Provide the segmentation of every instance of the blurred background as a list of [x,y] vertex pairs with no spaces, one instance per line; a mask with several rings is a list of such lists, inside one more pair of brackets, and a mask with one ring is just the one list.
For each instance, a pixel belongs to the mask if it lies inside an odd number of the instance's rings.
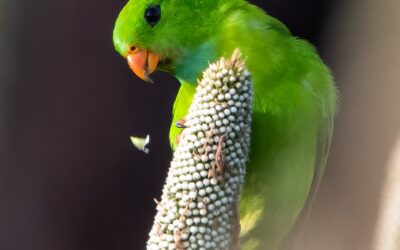
[[[175,79],[163,73],[156,73],[154,86],[138,80],[129,69],[124,59],[114,52],[112,41],[112,29],[118,13],[126,1],[64,0],[0,0],[0,250],[61,250],[144,249],[155,211],[154,197],[159,197],[171,155],[167,137],[171,116],[171,107],[179,86]],[[341,110],[337,119],[332,148],[326,173],[314,206],[295,247],[302,250],[347,250],[390,249],[390,242],[395,242],[400,202],[393,206],[392,202],[400,192],[396,183],[400,183],[400,131],[400,2],[396,0],[349,0],[345,1],[315,0],[259,0],[254,2],[287,24],[295,35],[308,39],[316,46],[322,57],[332,69],[341,93]],[[146,155],[135,150],[128,139],[130,135],[143,136],[149,133],[152,137],[151,154]]]

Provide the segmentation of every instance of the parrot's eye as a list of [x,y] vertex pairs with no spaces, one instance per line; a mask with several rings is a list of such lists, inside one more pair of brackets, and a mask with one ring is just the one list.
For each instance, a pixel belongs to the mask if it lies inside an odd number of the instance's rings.
[[156,25],[159,21],[161,17],[161,12],[160,5],[156,5],[154,6],[150,6],[146,9],[144,17],[147,23],[152,27]]

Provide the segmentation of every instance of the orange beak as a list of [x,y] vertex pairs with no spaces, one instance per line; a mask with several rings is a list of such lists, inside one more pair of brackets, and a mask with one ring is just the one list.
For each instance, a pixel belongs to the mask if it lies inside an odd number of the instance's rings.
[[134,73],[140,78],[148,82],[152,83],[154,82],[150,79],[149,75],[155,71],[158,65],[159,61],[159,57],[157,54],[153,53],[149,50],[142,50],[137,47],[132,49],[131,49],[127,56],[127,59],[129,66]]

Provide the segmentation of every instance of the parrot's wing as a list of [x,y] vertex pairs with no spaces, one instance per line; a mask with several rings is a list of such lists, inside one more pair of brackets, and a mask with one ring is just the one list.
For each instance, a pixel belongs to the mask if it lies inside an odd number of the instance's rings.
[[324,174],[330,149],[333,130],[333,117],[327,117],[325,122],[323,124],[319,134],[318,141],[318,145],[316,161],[315,172],[313,180],[312,187],[310,194],[309,200],[313,201],[318,190]]
[[330,149],[332,133],[333,131],[333,117],[327,117],[321,126],[318,138],[318,145],[316,158],[315,165],[315,170],[312,185],[310,191],[310,193],[302,213],[304,220],[307,216],[317,193],[324,174],[327,161]]
[[334,121],[333,116],[328,115],[321,124],[319,133],[318,138],[318,144],[316,157],[315,161],[314,174],[312,184],[310,190],[309,195],[301,213],[298,218],[294,226],[291,231],[286,238],[283,249],[291,249],[297,236],[301,231],[303,226],[309,215],[312,205],[314,201],[324,174],[327,161],[330,149],[332,135],[333,131]]

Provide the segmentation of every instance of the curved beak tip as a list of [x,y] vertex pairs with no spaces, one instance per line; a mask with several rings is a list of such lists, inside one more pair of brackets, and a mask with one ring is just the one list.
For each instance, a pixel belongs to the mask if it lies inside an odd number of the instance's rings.
[[153,84],[155,82],[148,76],[146,76],[146,78],[144,80],[149,83]]

